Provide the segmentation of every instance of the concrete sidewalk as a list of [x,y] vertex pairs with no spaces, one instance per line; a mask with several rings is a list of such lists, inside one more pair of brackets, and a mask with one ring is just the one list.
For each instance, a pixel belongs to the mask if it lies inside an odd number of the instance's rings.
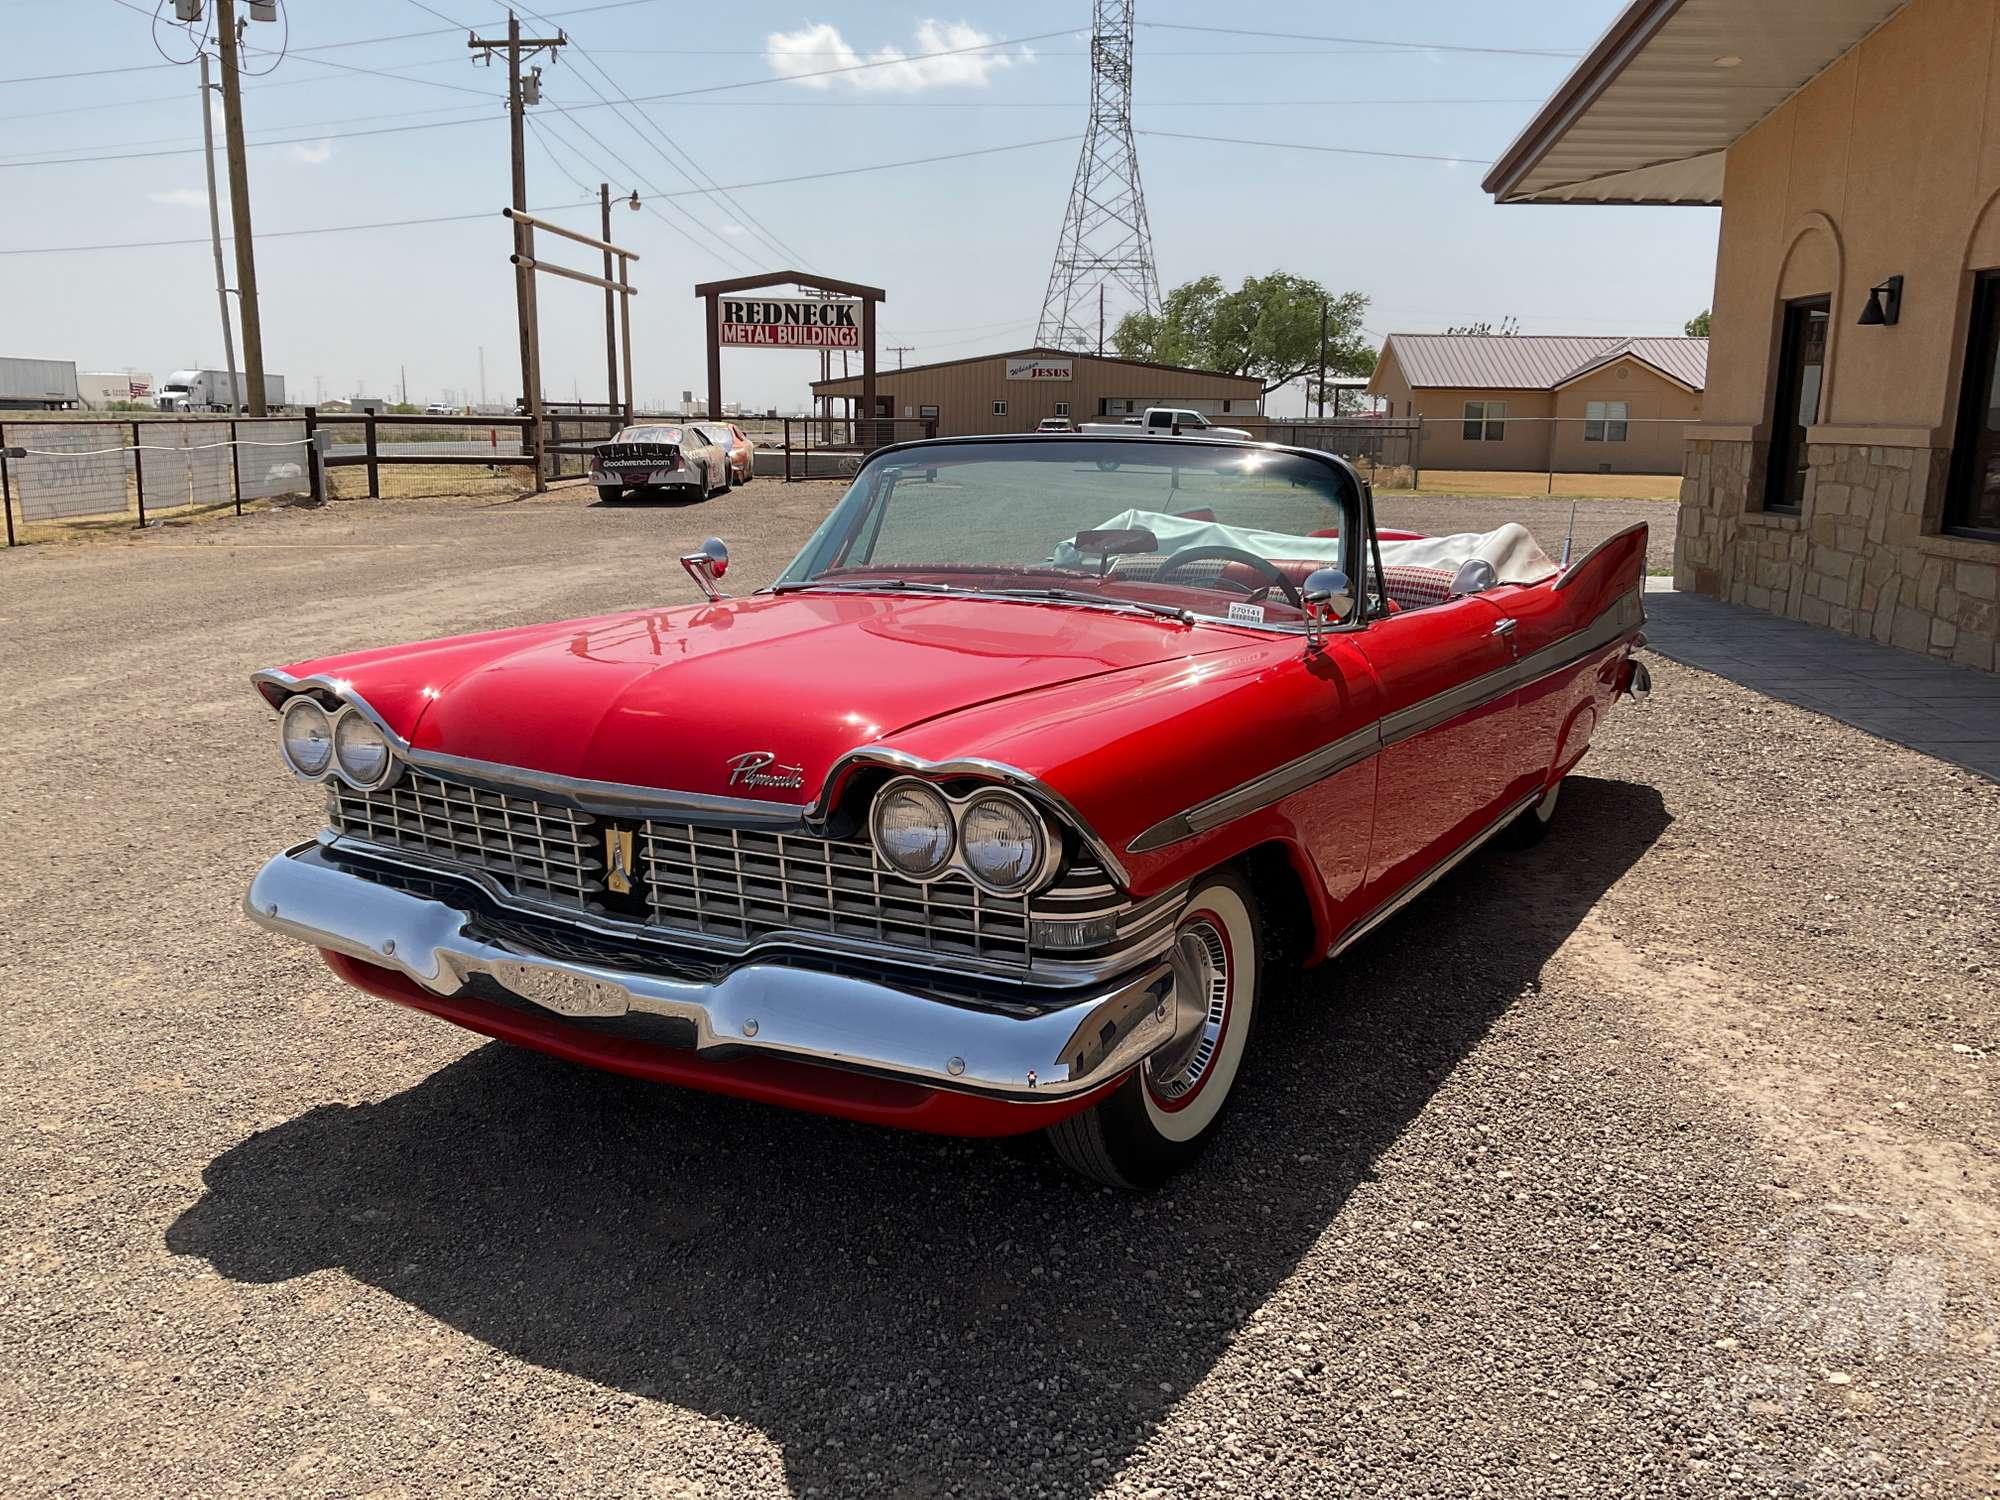
[[1649,579],[1645,598],[1649,647],[1674,660],[1720,675],[1763,694],[1840,720],[1879,737],[2000,780],[2000,676],[1950,664],[1669,587],[1665,579]]

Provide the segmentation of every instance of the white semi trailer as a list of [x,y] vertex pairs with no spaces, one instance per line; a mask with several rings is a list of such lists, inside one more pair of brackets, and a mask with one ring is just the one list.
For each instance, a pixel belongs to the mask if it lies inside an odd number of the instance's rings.
[[0,357],[0,409],[64,409],[78,405],[80,401],[75,363],[68,361]]
[[[175,371],[169,376],[158,397],[159,409],[166,411],[226,411],[248,403],[235,400],[236,389],[228,371],[198,369]],[[264,376],[266,409],[275,413],[287,405],[284,376],[268,373]],[[248,395],[247,377],[238,377],[245,380],[243,391]]]

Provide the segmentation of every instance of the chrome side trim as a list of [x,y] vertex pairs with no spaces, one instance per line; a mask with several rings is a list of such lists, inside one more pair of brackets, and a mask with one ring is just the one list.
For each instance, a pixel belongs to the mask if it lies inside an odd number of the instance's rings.
[[556,960],[467,936],[468,914],[437,901],[390,889],[317,860],[307,845],[266,862],[245,897],[245,911],[260,927],[397,972],[435,994],[455,997],[477,976],[555,1015],[614,1024],[626,1015],[662,1017],[692,1023],[695,1054],[716,1058],[753,1053],[866,1072],[935,1088],[1029,1103],[1070,1098],[1118,1078],[1173,1037],[1178,1017],[1172,965],[1156,961],[1094,992],[1025,1014],[979,1008],[857,977],[766,963],[746,964],[709,983]]
[[1341,954],[1428,890],[1545,795],[1545,789],[1539,788],[1511,806],[1455,851],[1354,924],[1329,948],[1327,955],[1329,959]]
[[1129,853],[1147,852],[1219,826],[1279,800],[1373,756],[1381,745],[1379,722],[1285,764],[1146,829],[1128,844]]
[[1145,829],[1126,846],[1129,853],[1146,853],[1206,831],[1312,785],[1384,749],[1580,661],[1644,623],[1642,595],[1637,588],[1617,598],[1589,624],[1508,665],[1406,707],[1327,746],[1252,779]]
[[1563,568],[1554,585],[1555,591],[1561,591],[1571,586],[1585,567],[1602,552],[1620,541],[1648,530],[1648,523],[1638,522],[1617,532],[1601,541],[1576,560]]
[[319,675],[296,677],[274,668],[252,673],[253,685],[271,684],[290,692],[323,690],[362,713],[385,737],[396,754],[412,765],[497,790],[534,792],[604,816],[673,816],[688,821],[780,831],[814,831],[825,822],[846,775],[858,767],[878,766],[936,778],[964,775],[996,779],[1013,786],[1061,817],[1098,863],[1123,886],[1129,886],[1129,872],[1114,850],[1095,833],[1070,801],[1027,771],[1002,762],[975,757],[935,761],[884,747],[859,747],[836,759],[814,800],[802,807],[741,798],[575,778],[413,748],[346,680]]

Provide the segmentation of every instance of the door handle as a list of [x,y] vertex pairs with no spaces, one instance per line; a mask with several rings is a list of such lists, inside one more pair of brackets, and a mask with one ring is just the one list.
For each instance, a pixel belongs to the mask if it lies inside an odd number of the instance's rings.
[[1517,626],[1517,621],[1512,618],[1503,618],[1494,625],[1490,634],[1497,637],[1511,637]]

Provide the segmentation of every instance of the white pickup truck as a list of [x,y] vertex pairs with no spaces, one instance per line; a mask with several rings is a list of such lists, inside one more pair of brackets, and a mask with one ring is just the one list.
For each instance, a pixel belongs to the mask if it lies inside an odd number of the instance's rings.
[[1152,407],[1139,416],[1130,417],[1119,423],[1083,423],[1076,430],[1083,435],[1131,435],[1135,429],[1149,436],[1201,436],[1240,439],[1249,439],[1252,435],[1246,430],[1212,425],[1202,413],[1191,409]]

